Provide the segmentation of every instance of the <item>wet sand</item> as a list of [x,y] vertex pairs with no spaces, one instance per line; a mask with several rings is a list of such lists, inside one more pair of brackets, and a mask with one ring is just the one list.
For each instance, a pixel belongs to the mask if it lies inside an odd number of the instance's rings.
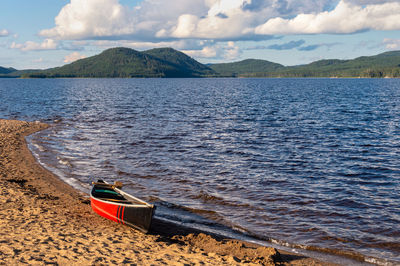
[[10,265],[31,264],[88,265],[108,264],[169,265],[298,265],[334,265],[297,255],[232,239],[225,239],[219,236],[205,234],[198,231],[157,220],[154,221],[152,232],[143,234],[128,227],[107,220],[94,213],[91,209],[88,196],[74,189],[62,181],[56,176],[42,167],[35,159],[27,147],[24,137],[49,126],[43,123],[6,120],[0,120],[0,264]]

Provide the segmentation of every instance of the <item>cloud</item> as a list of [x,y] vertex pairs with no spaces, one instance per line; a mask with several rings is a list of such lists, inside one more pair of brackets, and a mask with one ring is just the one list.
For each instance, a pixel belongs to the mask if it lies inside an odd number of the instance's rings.
[[127,29],[134,25],[132,24],[129,11],[119,4],[118,0],[71,0],[71,2],[62,8],[59,14],[55,19],[56,27],[49,29],[42,30],[39,34],[46,37],[61,39],[79,39],[89,37],[119,35],[129,34],[132,31]]
[[302,13],[319,12],[323,10],[329,9],[334,1],[328,0],[252,0],[247,2],[243,4],[242,9],[246,11],[257,12],[268,9],[268,10],[273,11],[274,16],[291,16]]
[[383,41],[384,46],[385,44],[386,49],[391,50],[396,50],[400,49],[400,39],[393,39],[385,38]]
[[357,5],[369,5],[382,4],[383,2],[387,3],[392,2],[398,2],[398,0],[346,0],[350,3]]
[[208,10],[206,14],[202,16],[196,13],[192,14],[183,14],[179,16],[174,26],[169,28],[165,27],[162,29],[163,37],[184,38],[210,39],[222,41],[232,41],[254,39],[255,37],[252,29],[258,24],[263,22],[263,17],[271,15],[268,13],[274,13],[271,7],[255,12],[248,11],[243,9],[244,5],[250,3],[250,0],[208,0]]
[[255,39],[265,36],[291,34],[317,34],[322,33],[345,34],[366,30],[400,30],[400,2],[393,0],[386,1],[376,0],[340,0],[336,6],[329,0],[177,0],[144,0],[134,8],[121,5],[119,0],[72,0],[63,7],[55,19],[55,27],[40,31],[40,35],[47,38],[62,40],[130,40],[153,42],[180,39],[196,39],[226,41],[248,40]]
[[14,49],[18,49],[22,51],[30,51],[49,50],[53,50],[57,49],[58,45],[59,44],[55,41],[51,39],[46,39],[41,43],[37,43],[32,41],[28,41],[23,44],[19,44],[14,42],[11,44],[10,48]]
[[298,47],[297,50],[302,51],[312,51],[317,49],[321,47],[327,47],[328,51],[331,47],[342,44],[338,42],[334,42],[336,43],[326,43],[314,44],[306,46]]
[[63,40],[94,39],[135,40],[147,41],[175,39],[180,38],[210,39],[222,41],[261,38],[254,35],[254,28],[267,20],[281,15],[294,16],[300,12],[321,12],[330,1],[326,0],[195,0],[188,1],[184,0],[144,0],[134,8],[121,5],[118,0],[71,0],[69,4],[64,6],[55,19],[55,27],[42,30],[39,34],[44,37]]
[[298,41],[291,41],[287,43],[281,44],[276,44],[268,46],[267,49],[280,50],[289,50],[300,46],[304,44],[305,42],[304,40],[300,40]]
[[[367,3],[374,2],[373,4],[362,6],[354,4],[345,0],[341,0],[334,10],[318,13],[300,14],[291,19],[287,19],[280,17],[272,18],[262,25],[255,28],[255,34],[318,34],[322,33],[345,34],[366,30],[400,30],[400,2],[388,2],[381,4],[377,4],[373,1],[366,1]],[[361,1],[352,1],[356,3]]]
[[2,30],[0,30],[0,37],[6,37],[10,35],[8,34],[10,34],[8,30],[4,29]]
[[281,44],[276,44],[267,46],[265,45],[261,45],[251,46],[244,49],[245,50],[264,50],[268,49],[283,50],[287,50],[296,48],[297,50],[302,51],[312,51],[317,49],[321,47],[326,47],[329,49],[333,46],[339,45],[342,44],[338,42],[332,43],[326,43],[314,44],[303,46],[301,45],[306,44],[304,40],[301,40],[297,41],[291,41],[287,43]]
[[313,45],[310,45],[296,48],[300,51],[312,51],[317,49],[321,47],[323,45],[317,44]]
[[145,0],[137,8],[131,8],[121,5],[118,0],[71,0],[70,3],[63,7],[55,19],[55,28],[41,30],[39,35],[50,38],[69,40],[88,39],[154,39],[157,32],[163,29],[163,27],[172,27],[176,25],[176,18],[183,14],[190,14],[196,12],[202,14],[202,10],[206,11],[203,0],[195,0],[191,1],[181,0],[168,1],[158,0]]
[[64,57],[64,63],[70,63],[80,59],[86,58],[88,56],[83,55],[78,52],[74,52]]
[[188,55],[192,57],[201,58],[215,58],[217,57],[218,49],[219,48],[211,46],[207,46],[200,50],[184,50],[183,52]]
[[263,50],[268,49],[268,46],[262,45],[254,45],[256,46],[252,46],[244,48],[244,50]]
[[192,57],[200,58],[204,58],[211,59],[209,58],[218,59],[231,60],[236,59],[240,56],[242,52],[238,46],[236,46],[234,42],[228,42],[226,43],[218,43],[214,45],[205,46],[203,49],[199,50],[183,50],[183,52]]

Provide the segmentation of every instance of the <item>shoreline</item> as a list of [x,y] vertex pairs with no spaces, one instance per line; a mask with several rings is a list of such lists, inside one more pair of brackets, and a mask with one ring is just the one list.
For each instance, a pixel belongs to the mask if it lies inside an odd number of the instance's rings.
[[1,188],[0,201],[1,205],[0,216],[3,222],[0,226],[0,241],[4,247],[0,252],[0,264],[43,264],[50,263],[63,265],[68,264],[90,265],[95,264],[183,264],[231,265],[336,265],[299,255],[233,239],[229,239],[155,219],[150,233],[145,235],[126,226],[122,226],[98,216],[91,209],[88,196],[72,187],[47,170],[38,163],[27,146],[25,137],[38,131],[46,129],[49,125],[37,122],[28,122],[0,119],[0,180]]
[[384,79],[400,79],[400,77],[391,76],[377,77],[350,76],[317,76],[297,77],[293,76],[293,77],[287,76],[289,77],[279,76],[270,76],[272,77],[266,76],[257,77],[245,76],[230,76],[208,77],[47,77],[43,78],[31,77],[17,77],[19,76],[14,77],[0,76],[0,80],[3,79],[13,79],[36,80],[41,80],[48,79],[46,80],[63,79],[378,79],[376,80]]

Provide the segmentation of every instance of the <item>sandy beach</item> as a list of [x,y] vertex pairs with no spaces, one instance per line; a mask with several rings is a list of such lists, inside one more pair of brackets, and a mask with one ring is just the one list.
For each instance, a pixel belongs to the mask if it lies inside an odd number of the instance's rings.
[[91,209],[88,196],[74,189],[62,181],[56,176],[42,167],[35,159],[27,147],[24,137],[49,126],[42,123],[5,120],[0,120],[0,235],[0,264],[11,265],[29,264],[84,265],[124,265],[128,264],[147,265],[269,265],[330,265],[310,258],[283,252],[272,248],[258,246],[232,239],[225,239],[163,222],[158,220],[154,221],[152,232],[148,234],[143,234],[130,228],[107,220],[94,213]]

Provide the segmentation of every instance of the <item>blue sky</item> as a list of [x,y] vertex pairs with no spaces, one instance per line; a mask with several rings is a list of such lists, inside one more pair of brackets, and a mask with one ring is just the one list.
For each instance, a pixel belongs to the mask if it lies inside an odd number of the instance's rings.
[[373,55],[392,50],[400,50],[400,0],[213,0],[8,0],[2,0],[0,4],[0,66],[11,67],[19,69],[56,67],[96,54],[108,48],[120,46],[128,47],[138,50],[145,50],[157,47],[173,47],[204,63],[229,62],[250,58],[263,59],[287,65],[305,64],[316,60],[333,58],[348,59],[366,55]]

